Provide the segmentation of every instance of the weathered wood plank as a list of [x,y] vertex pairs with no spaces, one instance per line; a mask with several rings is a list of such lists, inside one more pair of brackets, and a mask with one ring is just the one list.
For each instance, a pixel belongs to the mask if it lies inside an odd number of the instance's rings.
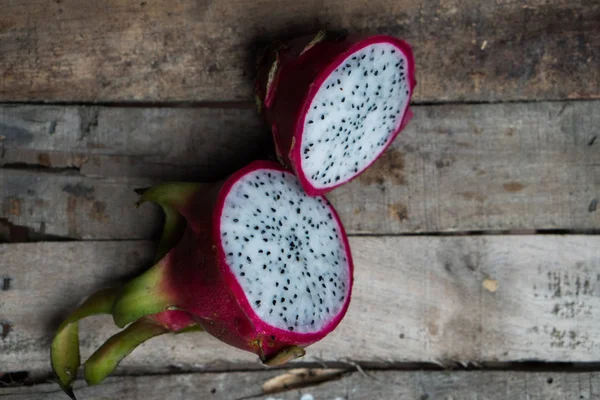
[[[343,362],[353,360],[384,365],[401,362],[485,362],[529,360],[591,362],[600,358],[600,236],[537,236],[392,237],[351,237],[356,269],[356,286],[349,313],[338,329],[323,341],[309,348],[305,361]],[[0,275],[9,280],[6,290],[0,291],[0,319],[7,328],[0,342],[0,363],[4,370],[48,370],[48,348],[53,332],[67,312],[92,291],[121,281],[149,263],[152,256],[152,245],[148,242],[105,241],[0,245]],[[254,355],[229,348],[203,333],[158,337],[143,345],[123,362],[122,370],[161,371],[177,368],[186,370],[226,368],[235,363],[258,366]],[[97,317],[81,323],[82,357],[87,357],[115,330],[109,317]]]
[[112,0],[103,2],[74,0],[48,1],[31,0],[21,1],[2,0],[0,20],[0,100],[20,101],[250,101],[256,43],[269,41],[282,35],[313,33],[323,26],[344,27],[352,31],[389,33],[405,38],[414,45],[417,62],[417,101],[480,101],[529,99],[596,98],[600,97],[600,37],[597,33],[600,19],[600,5],[595,1],[539,0],[491,2],[463,1],[422,2],[417,0],[381,1],[375,6],[360,0],[308,1],[290,3],[283,6],[276,0],[247,1],[233,0],[223,2],[187,0],[173,2]]
[[254,109],[159,108],[114,107],[26,106],[15,106],[3,105],[0,109],[0,165],[23,164],[45,167],[78,169],[82,174],[90,176],[147,177],[177,180],[190,179],[215,180],[270,151],[271,139]]
[[[600,141],[596,129],[600,124],[600,101],[578,102],[427,106],[417,107],[415,119],[382,158],[358,179],[334,191],[329,197],[340,212],[349,232],[387,234],[418,232],[523,229],[600,229],[600,212],[591,206],[600,196]],[[131,208],[135,198],[131,189],[165,180],[216,180],[270,149],[270,140],[252,110],[42,107],[25,106],[0,108],[1,164],[27,163],[62,168],[80,168],[70,174],[48,174],[0,169],[0,217],[40,233],[75,238],[118,239],[150,238],[156,230],[157,210],[148,206],[136,211]],[[69,188],[79,188],[79,196]],[[101,217],[93,210],[102,208]]]
[[[238,399],[293,400],[329,399],[334,400],[415,399],[506,400],[589,400],[596,399],[600,390],[600,373],[594,372],[566,373],[548,373],[497,371],[444,372],[440,371],[369,371],[368,377],[356,372],[346,374],[339,378],[317,385],[275,393],[264,393],[263,385],[282,371],[259,372],[202,373],[155,376],[125,377],[110,378],[99,386],[87,387],[81,382],[76,383],[75,388],[77,393],[87,400],[118,399],[126,392],[128,400],[161,400],[190,398],[224,400]],[[0,397],[7,400],[63,400],[64,394],[58,391],[56,384],[41,384],[28,387],[0,388]],[[321,371],[312,369],[313,373]]]
[[29,228],[31,236],[88,239],[153,238],[159,237],[162,220],[160,209],[156,206],[150,205],[136,209],[135,204],[139,197],[133,190],[150,186],[153,181],[146,179],[128,179],[120,181],[86,178],[71,174],[47,174],[29,171],[0,170],[0,192],[2,197],[0,217],[15,225]]

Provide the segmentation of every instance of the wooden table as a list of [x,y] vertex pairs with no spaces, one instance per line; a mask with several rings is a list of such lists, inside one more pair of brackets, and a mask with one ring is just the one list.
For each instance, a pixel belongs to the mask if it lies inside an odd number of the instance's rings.
[[[356,265],[355,295],[346,319],[331,336],[308,349],[307,357],[291,366],[310,370],[264,370],[253,355],[232,349],[203,334],[158,337],[138,348],[103,385],[86,389],[81,381],[75,386],[82,399],[415,399],[600,399],[600,145],[600,3],[594,0],[396,1],[332,0],[328,1],[216,0],[131,1],[117,0],[0,0],[0,197],[0,348],[0,381],[23,380],[34,385],[0,387],[1,399],[65,399],[55,384],[50,384],[49,342],[61,319],[86,295],[99,288],[121,282],[149,266],[161,220],[159,209],[148,205],[136,210],[134,189],[166,180],[218,180],[251,160],[270,155],[270,139],[252,105],[253,64],[257,48],[273,38],[314,32],[323,26],[398,35],[414,45],[418,84],[414,100],[415,119],[387,152],[365,175],[329,195],[350,233]],[[81,323],[82,357],[88,357],[115,330],[109,318],[97,317]],[[306,385],[302,389],[284,389],[284,378]],[[270,387],[283,388],[281,393],[269,394]]]

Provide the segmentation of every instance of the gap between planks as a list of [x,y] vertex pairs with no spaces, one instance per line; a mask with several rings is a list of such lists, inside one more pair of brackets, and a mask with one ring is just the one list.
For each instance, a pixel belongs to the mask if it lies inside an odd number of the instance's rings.
[[[65,101],[14,101],[6,100],[0,102],[0,107],[40,106],[57,107],[94,107],[117,108],[171,108],[194,109],[238,109],[243,110],[247,109],[256,110],[256,103],[248,101],[244,102],[227,101],[217,102],[204,101],[192,102],[161,102],[133,101],[89,102]],[[411,106],[430,106],[428,107],[443,106],[513,104],[546,103],[571,103],[595,101],[600,99],[600,95],[596,97],[566,99],[561,97],[544,99],[518,99],[496,100],[453,100],[427,101],[411,100]]]

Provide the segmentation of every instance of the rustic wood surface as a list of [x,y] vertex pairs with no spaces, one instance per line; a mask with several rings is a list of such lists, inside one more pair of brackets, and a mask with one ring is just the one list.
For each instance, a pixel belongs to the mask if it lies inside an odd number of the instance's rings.
[[[204,334],[165,335],[139,347],[102,386],[87,387],[79,380],[76,388],[82,398],[143,400],[191,398],[284,400],[356,399],[589,400],[600,398],[600,374],[577,369],[566,372],[392,370],[424,365],[514,368],[513,361],[584,363],[596,368],[600,359],[600,238],[600,157],[600,2],[585,0],[419,1],[415,0],[247,1],[178,0],[172,1],[0,0],[0,240],[48,242],[0,244],[0,399],[64,399],[56,384],[3,388],[6,371],[35,371],[38,377],[49,377],[49,350],[51,337],[65,315],[94,290],[126,281],[149,266],[162,219],[157,206],[134,207],[137,196],[132,190],[167,180],[217,181],[254,159],[272,155],[271,136],[254,111],[252,88],[255,60],[261,48],[276,37],[315,33],[319,28],[346,28],[354,32],[391,34],[408,40],[415,50],[417,78],[415,118],[387,152],[366,174],[329,194],[349,231],[356,267],[356,286],[349,314],[334,333],[308,349],[307,356],[294,366],[331,366],[344,370],[312,370],[307,381],[292,370],[264,370],[254,355],[233,349]],[[100,316],[81,322],[81,346],[84,359],[116,330],[108,316]],[[266,390],[291,381],[306,385],[277,393]],[[540,234],[543,229],[570,235]],[[386,370],[356,370],[358,365]]]
[[[106,382],[99,386],[87,387],[81,382],[75,384],[76,393],[86,400],[98,400],[102,399],[125,400],[211,399],[220,400],[325,400],[428,399],[493,400],[588,400],[597,399],[600,392],[600,374],[596,372],[564,373],[550,372],[510,372],[488,371],[449,372],[437,371],[369,371],[367,376],[357,372],[349,372],[314,386],[294,388],[277,393],[264,393],[265,384],[291,373],[280,371],[263,372],[198,373],[163,376],[119,377],[108,378]],[[64,395],[55,384],[41,384],[29,387],[0,388],[0,396],[4,400],[64,400]],[[318,374],[320,370],[311,370],[306,373]]]
[[387,33],[405,38],[414,46],[417,65],[416,101],[489,101],[531,99],[599,98],[600,94],[600,3],[587,0],[539,0],[490,2],[449,0],[430,2],[414,0],[381,0],[375,5],[359,0],[282,2],[276,0],[242,1],[179,0],[169,2],[112,0],[108,1],[76,0],[0,0],[0,101],[125,101],[185,101],[204,102],[252,100],[251,86],[257,47],[281,36],[315,33],[320,27],[346,28],[354,32]]
[[[324,340],[309,348],[304,361],[342,362],[359,361],[383,366],[409,362],[433,362],[445,365],[473,362],[480,363],[530,360],[590,362],[600,360],[600,236],[576,236],[531,235],[527,236],[401,237],[352,237],[351,242],[355,263],[355,290],[349,313],[337,330]],[[0,246],[0,270],[8,281],[1,293],[0,312],[5,332],[0,343],[0,364],[6,370],[48,370],[48,347],[54,330],[70,310],[95,290],[121,282],[149,264],[153,251],[151,242],[104,241],[86,242],[12,244]],[[188,370],[229,368],[239,362],[257,368],[256,356],[223,345],[208,335],[197,333],[159,337],[143,345],[123,362],[123,370],[167,372],[173,368]],[[92,318],[81,323],[82,357],[86,357],[116,330],[107,316]]]
[[[385,234],[520,229],[600,230],[600,212],[593,205],[600,197],[600,140],[596,129],[600,124],[600,101],[575,102],[424,106],[415,107],[416,117],[380,160],[363,175],[329,195],[350,233]],[[219,109],[21,106],[0,108],[1,164],[5,166],[31,166],[40,168],[3,169],[0,173],[0,216],[13,224],[29,228],[37,234],[77,239],[146,239],[154,237],[161,223],[158,209],[147,205],[136,211],[132,206],[137,198],[132,189],[166,180],[219,179],[264,152],[264,143],[270,141],[253,110]]]

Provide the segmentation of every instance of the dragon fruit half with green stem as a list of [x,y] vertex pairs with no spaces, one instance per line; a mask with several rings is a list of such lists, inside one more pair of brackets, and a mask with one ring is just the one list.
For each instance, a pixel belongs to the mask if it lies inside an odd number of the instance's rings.
[[61,387],[73,398],[72,384],[80,364],[77,320],[96,314],[112,314],[115,324],[124,329],[106,341],[84,364],[84,376],[88,384],[98,384],[115,369],[122,359],[144,341],[161,334],[173,332],[205,331],[228,344],[254,353],[267,365],[278,365],[304,355],[304,348],[322,339],[340,323],[349,305],[353,281],[353,264],[345,231],[335,211],[325,198],[308,196],[293,173],[272,162],[256,161],[223,181],[209,187],[191,183],[167,183],[144,191],[140,202],[153,201],[161,205],[165,213],[165,226],[156,264],[140,276],[120,287],[102,290],[93,295],[71,314],[60,327],[52,343],[51,362]]
[[322,31],[315,36],[274,43],[261,59],[255,84],[256,101],[260,111],[271,128],[278,158],[285,165],[294,170],[308,195],[321,195],[360,175],[383,153],[413,116],[409,106],[416,83],[413,53],[408,43],[388,35],[362,36]]

